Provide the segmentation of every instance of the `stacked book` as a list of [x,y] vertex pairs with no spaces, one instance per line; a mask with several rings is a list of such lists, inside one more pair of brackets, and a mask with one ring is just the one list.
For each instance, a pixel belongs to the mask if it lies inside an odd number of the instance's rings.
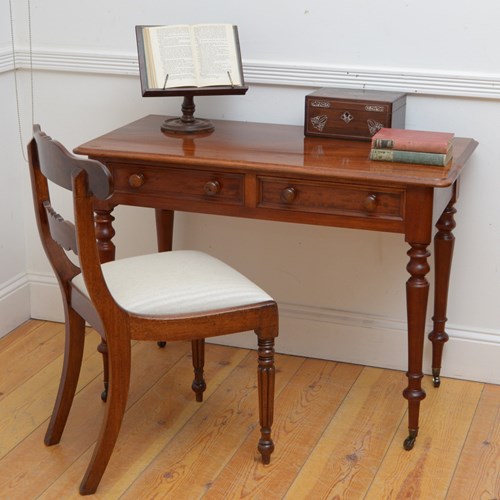
[[448,164],[452,157],[452,145],[454,134],[450,133],[412,130],[388,128],[381,128],[372,138],[370,156],[371,160],[445,166]]

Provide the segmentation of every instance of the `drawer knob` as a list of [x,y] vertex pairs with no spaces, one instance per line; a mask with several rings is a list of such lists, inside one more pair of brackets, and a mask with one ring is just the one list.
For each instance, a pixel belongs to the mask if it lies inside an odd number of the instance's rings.
[[143,184],[144,186],[145,180],[144,175],[141,173],[137,174],[131,174],[128,180],[129,184],[132,188],[140,188]]
[[286,203],[292,203],[296,197],[297,193],[295,188],[293,187],[286,187],[281,193],[281,200]]
[[221,188],[220,184],[218,181],[214,180],[215,181],[209,181],[205,184],[204,189],[205,194],[209,196],[214,196],[220,192]]
[[376,208],[378,203],[377,196],[374,194],[369,194],[364,201],[364,206],[366,211],[369,212],[374,212]]

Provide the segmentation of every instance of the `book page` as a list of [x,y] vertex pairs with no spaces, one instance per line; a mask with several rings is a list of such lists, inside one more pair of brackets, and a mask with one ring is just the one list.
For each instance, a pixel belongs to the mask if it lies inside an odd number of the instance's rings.
[[198,79],[198,87],[207,86],[222,85],[241,86],[243,83],[240,58],[234,26],[229,24],[222,24],[218,25],[210,24],[204,24],[202,25],[194,25],[192,28],[193,39],[195,50],[195,63],[197,67]]
[[148,39],[147,45],[151,52],[152,68],[148,68],[148,80],[151,88],[167,88],[189,86],[197,86],[196,77],[189,25],[172,25],[172,26],[147,27],[144,34]]

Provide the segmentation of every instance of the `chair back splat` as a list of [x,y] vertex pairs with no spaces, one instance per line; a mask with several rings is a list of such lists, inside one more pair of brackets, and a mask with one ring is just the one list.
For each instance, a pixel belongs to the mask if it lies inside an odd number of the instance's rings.
[[[94,452],[80,485],[80,493],[84,495],[96,492],[114,448],[125,412],[131,374],[131,340],[149,340],[162,343],[179,340],[192,342],[194,379],[192,386],[197,401],[202,401],[206,386],[203,374],[205,338],[251,330],[257,334],[257,367],[259,418],[261,433],[258,446],[264,464],[268,464],[275,445],[271,437],[274,403],[274,340],[278,333],[278,310],[276,302],[263,290],[233,268],[208,254],[196,251],[182,250],[143,255],[101,264],[95,237],[94,199],[104,203],[113,196],[112,176],[106,165],[98,161],[76,157],[35,125],[33,138],[28,146],[29,161],[35,212],[41,240],[60,287],[65,313],[66,340],[62,375],[53,412],[45,437],[47,446],[59,444],[74,398],[83,357],[86,321],[100,333],[102,340],[99,350],[103,354],[104,382],[105,389],[101,397],[107,404]],[[71,191],[73,196],[73,221],[64,219],[52,205],[50,194],[52,184]],[[79,261],[75,264],[66,254],[73,251]]]

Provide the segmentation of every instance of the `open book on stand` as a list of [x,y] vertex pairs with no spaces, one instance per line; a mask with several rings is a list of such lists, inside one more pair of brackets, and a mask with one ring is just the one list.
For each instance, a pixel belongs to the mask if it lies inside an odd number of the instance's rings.
[[144,96],[148,90],[163,90],[187,88],[204,88],[209,87],[242,88],[244,83],[237,27],[230,24],[200,24],[196,25],[136,26],[141,80]]

